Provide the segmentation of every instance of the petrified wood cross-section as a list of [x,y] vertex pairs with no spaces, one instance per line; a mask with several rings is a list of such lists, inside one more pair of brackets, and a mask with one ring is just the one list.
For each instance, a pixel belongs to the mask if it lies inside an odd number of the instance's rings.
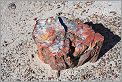
[[85,24],[78,19],[71,20],[65,17],[61,17],[57,16],[55,17],[50,17],[46,19],[36,19],[36,23],[33,32],[33,38],[36,44],[37,44],[38,50],[38,55],[39,59],[45,63],[50,65],[52,69],[59,70],[67,69],[68,68],[82,65],[83,64],[87,61],[94,62],[97,60],[100,50],[101,47],[104,40],[104,38],[101,34],[97,33],[95,33],[93,29],[89,25]]

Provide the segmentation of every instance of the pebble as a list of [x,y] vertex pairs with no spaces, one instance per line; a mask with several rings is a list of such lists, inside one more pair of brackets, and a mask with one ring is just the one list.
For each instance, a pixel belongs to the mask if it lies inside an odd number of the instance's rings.
[[10,3],[8,6],[9,9],[16,9],[16,4],[14,3]]

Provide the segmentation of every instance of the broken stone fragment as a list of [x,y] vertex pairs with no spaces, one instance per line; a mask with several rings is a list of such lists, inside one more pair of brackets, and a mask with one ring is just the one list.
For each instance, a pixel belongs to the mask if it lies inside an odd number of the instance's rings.
[[83,64],[88,60],[91,62],[95,62],[97,60],[102,44],[104,40],[104,38],[101,34],[97,33],[95,33],[93,29],[89,26],[86,24],[85,24],[78,19],[71,20],[67,19],[69,18],[63,17],[55,16],[57,17],[50,17],[46,19],[42,19],[38,20],[36,19],[35,18],[36,22],[33,32],[33,36],[32,34],[34,40],[37,45],[38,49],[38,55],[39,59],[45,63],[50,65],[53,68],[51,69],[60,70],[66,69],[72,67],[79,66]]

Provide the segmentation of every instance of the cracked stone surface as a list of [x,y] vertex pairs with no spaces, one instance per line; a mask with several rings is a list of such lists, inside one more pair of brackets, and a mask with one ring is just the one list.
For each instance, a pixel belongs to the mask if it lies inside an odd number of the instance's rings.
[[80,66],[84,64],[86,60],[90,61],[91,62],[96,62],[99,55],[100,50],[102,46],[103,40],[104,42],[104,37],[99,33],[95,33],[91,26],[88,25],[83,23],[81,20],[77,19],[75,19],[71,20],[65,17],[55,16],[57,17],[50,17],[46,19],[36,19],[36,21],[34,29],[32,35],[34,40],[37,45],[38,51],[38,56],[42,62],[43,62],[50,65],[52,69],[57,70],[61,70],[77,66]]
[[[108,80],[119,81],[120,79],[121,60],[120,51],[121,46],[120,46],[121,24],[121,2],[119,1],[54,1],[50,2],[46,1],[14,1],[8,0],[10,1],[1,1],[1,80],[4,81],[79,81],[104,80]],[[105,40],[101,49],[100,56],[101,54],[101,56],[98,61],[94,63],[88,62],[80,66],[60,71],[60,75],[59,77],[57,76],[58,72],[57,70],[52,70],[52,68],[47,64],[43,64],[38,57],[37,45],[35,43],[32,36],[33,28],[35,24],[35,22],[34,18],[47,18],[53,16],[55,17],[57,13],[61,13],[61,15],[70,19],[74,19],[78,18],[85,23],[85,21],[88,25],[92,25],[93,29],[97,32],[103,35]],[[92,24],[90,22],[91,20]]]

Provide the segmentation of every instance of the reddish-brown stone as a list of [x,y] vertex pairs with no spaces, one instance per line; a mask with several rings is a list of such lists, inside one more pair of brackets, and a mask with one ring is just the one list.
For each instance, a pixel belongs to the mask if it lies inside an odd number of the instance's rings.
[[[38,55],[39,59],[45,63],[50,65],[53,68],[51,69],[60,70],[66,69],[72,67],[79,66],[85,63],[85,61],[89,59],[90,62],[94,62],[97,60],[102,44],[104,40],[104,38],[101,34],[97,33],[95,33],[93,29],[89,25],[85,24],[78,19],[74,20],[70,20],[64,17],[59,17],[61,18],[55,17],[56,18],[52,17],[45,19],[41,20],[37,20],[36,18],[36,24],[33,31],[33,38],[37,45],[38,49]],[[63,24],[62,22],[63,20]]]

